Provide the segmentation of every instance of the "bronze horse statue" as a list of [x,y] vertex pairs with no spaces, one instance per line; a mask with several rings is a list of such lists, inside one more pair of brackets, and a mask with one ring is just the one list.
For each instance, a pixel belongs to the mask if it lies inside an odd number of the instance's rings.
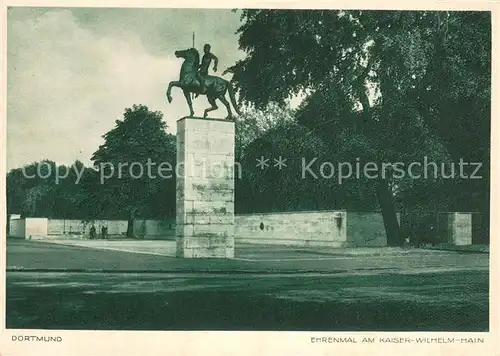
[[[173,87],[178,87],[182,89],[190,110],[190,116],[194,116],[194,111],[192,106],[191,93],[198,94],[202,94],[200,91],[201,86],[196,74],[199,68],[200,58],[198,51],[194,48],[184,50],[176,51],[175,54],[177,58],[184,58],[178,81],[170,81],[166,94],[169,104],[172,100],[171,91]],[[216,102],[217,99],[223,103],[227,109],[228,115],[225,119],[233,119],[233,116],[230,105],[225,96],[229,91],[229,97],[234,108],[237,114],[242,115],[237,106],[233,87],[230,82],[220,77],[210,75],[205,77],[206,96],[211,106],[210,108],[205,109],[203,118],[206,118],[209,112],[218,109]]]

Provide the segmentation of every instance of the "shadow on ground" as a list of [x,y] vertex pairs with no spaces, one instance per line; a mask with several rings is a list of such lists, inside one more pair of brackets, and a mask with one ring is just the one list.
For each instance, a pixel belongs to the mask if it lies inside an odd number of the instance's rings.
[[264,278],[257,276],[238,277],[218,276],[169,276],[153,275],[142,277],[132,274],[44,274],[40,275],[12,272],[7,277],[7,328],[54,329],[141,330],[253,330],[324,331],[488,331],[488,272],[477,272],[418,275],[315,276],[287,277],[279,276]]

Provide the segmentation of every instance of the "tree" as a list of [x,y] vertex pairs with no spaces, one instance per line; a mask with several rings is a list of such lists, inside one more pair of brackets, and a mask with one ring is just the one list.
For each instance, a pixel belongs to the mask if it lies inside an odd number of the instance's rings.
[[21,168],[17,168],[12,170],[7,174],[6,181],[6,187],[7,209],[7,214],[22,214],[23,210],[22,206],[24,199],[25,189],[24,191],[23,185],[25,178]]
[[[271,102],[282,103],[292,95],[306,93],[308,97],[299,114],[299,121],[313,131],[335,150],[339,139],[347,145],[343,152],[360,152],[365,162],[404,161],[413,158],[408,153],[424,144],[432,149],[432,141],[440,141],[447,137],[457,146],[462,142],[436,129],[435,125],[454,125],[454,118],[446,117],[447,112],[467,93],[472,100],[476,96],[468,87],[477,88],[487,83],[488,46],[469,44],[487,38],[490,20],[487,14],[451,12],[369,11],[326,11],[258,10],[251,9],[242,11],[241,18],[243,23],[238,30],[240,48],[247,52],[247,57],[230,68],[239,89],[240,98],[261,108]],[[376,189],[390,245],[402,244],[396,212],[391,171],[381,171],[383,178],[376,180]],[[447,82],[431,78],[443,65],[449,69]],[[434,119],[430,118],[429,87],[441,89],[431,90],[437,103],[432,107]],[[485,99],[480,104],[482,114],[486,114],[488,91],[479,96]],[[465,27],[470,27],[469,21],[474,19],[475,30],[461,31]],[[453,44],[459,41],[468,44],[464,50]],[[475,139],[482,139],[476,135],[484,134],[485,130],[474,130]],[[454,86],[454,90],[443,90],[443,83]],[[469,67],[465,64],[470,58],[476,66]],[[433,134],[433,140],[425,139],[428,134]],[[471,80],[475,85],[466,84]],[[481,78],[475,79],[478,72]]]
[[101,184],[95,193],[100,197],[98,201],[105,202],[106,206],[101,206],[101,210],[114,211],[121,216],[127,215],[129,222],[126,236],[133,237],[133,220],[138,214],[150,217],[163,217],[175,214],[175,136],[166,133],[166,124],[161,113],[150,111],[145,105],[135,105],[131,108],[125,109],[123,120],[117,120],[114,128],[103,136],[106,142],[93,154],[92,159],[100,177]]
[[33,163],[17,169],[11,170],[7,175],[7,209],[9,213],[15,213],[20,212],[23,216],[38,217],[53,216],[57,189],[55,182],[56,169],[57,165],[53,161],[47,160],[42,161]]
[[436,49],[423,79],[423,84],[415,94],[421,114],[426,118],[426,122],[441,138],[455,161],[462,159],[466,162],[483,162],[482,179],[467,179],[458,181],[445,187],[447,194],[451,190],[461,193],[456,195],[455,208],[466,212],[478,210],[489,217],[490,161],[491,109],[491,12],[445,12],[435,16],[435,25],[439,30],[435,32],[434,41]]
[[162,218],[175,215],[175,136],[166,133],[161,113],[149,111],[146,106],[135,106],[125,110],[124,120],[117,120],[115,128],[104,135],[105,142],[92,156],[96,168],[85,167],[79,160],[70,166],[59,165],[49,160],[38,162],[10,171],[7,176],[7,213],[20,213],[24,216],[54,217],[68,219],[129,219],[128,235],[133,236],[133,217],[137,214],[151,218]]
[[295,110],[277,105],[274,103],[270,103],[263,109],[256,109],[253,105],[249,105],[242,110],[242,114],[235,123],[236,136],[235,137],[236,142],[235,143],[236,157],[239,159],[248,145],[257,138],[263,135],[270,130],[280,125],[284,125],[295,121]]
[[[297,123],[295,110],[270,104],[263,110],[247,109],[241,119],[236,122],[236,157],[241,166],[241,179],[236,180],[236,204],[235,209],[239,213],[285,211],[298,210],[334,209],[344,208],[360,210],[372,210],[374,197],[367,180],[351,180],[339,183],[339,176],[323,177],[320,172],[322,162],[335,162],[339,157],[338,150],[333,154],[321,137],[305,127]],[[256,164],[261,157],[265,159],[268,166],[262,168]],[[280,167],[276,162],[281,157],[284,164]],[[312,166],[312,172],[304,170],[304,166]],[[327,166],[326,175],[331,174]]]
[[[71,166],[58,165],[50,160],[44,160],[12,170],[7,175],[7,208],[10,213],[20,213],[24,216],[53,217],[64,218],[84,218],[94,213],[94,206],[86,204],[87,194],[87,187],[79,183],[89,174],[89,170],[78,160]],[[97,186],[98,179],[94,179]]]

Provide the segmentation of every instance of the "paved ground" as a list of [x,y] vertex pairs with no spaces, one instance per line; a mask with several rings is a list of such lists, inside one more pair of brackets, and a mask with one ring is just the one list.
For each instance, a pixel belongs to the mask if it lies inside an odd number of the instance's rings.
[[403,331],[486,331],[488,327],[488,273],[483,271],[416,274],[265,275],[147,274],[87,274],[12,272],[7,276],[7,328],[156,330],[268,330]]
[[[336,254],[330,255],[324,254],[322,250],[297,250],[286,247],[274,247],[243,245],[235,247],[236,260],[190,260],[173,258],[170,252],[173,242],[167,241],[113,241],[112,244],[106,241],[93,241],[81,242],[87,246],[97,246],[98,249],[79,246],[74,246],[36,241],[18,240],[8,240],[7,251],[7,270],[37,270],[84,271],[93,270],[116,271],[194,272],[274,272],[285,273],[308,272],[323,272],[327,273],[370,270],[451,269],[488,269],[488,254],[476,254],[439,251],[387,249],[387,253],[381,253],[381,249],[375,249],[375,255],[363,254],[359,256],[349,254],[349,249],[346,255]],[[131,253],[126,251],[135,251],[141,253]]]
[[323,256],[310,251],[296,251],[285,248],[247,247],[237,249],[237,256],[243,260],[183,260],[165,256],[78,247],[31,241],[9,240],[7,252],[7,328],[167,330],[303,330],[386,331],[395,330],[418,331],[486,331],[488,327],[488,254],[464,254],[452,252],[420,251],[398,255],[393,252],[377,256]]

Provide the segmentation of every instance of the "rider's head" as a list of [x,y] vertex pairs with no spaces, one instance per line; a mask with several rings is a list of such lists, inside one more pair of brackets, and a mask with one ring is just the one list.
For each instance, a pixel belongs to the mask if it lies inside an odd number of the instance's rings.
[[204,47],[204,51],[205,53],[209,53],[211,48],[210,44],[205,44]]

